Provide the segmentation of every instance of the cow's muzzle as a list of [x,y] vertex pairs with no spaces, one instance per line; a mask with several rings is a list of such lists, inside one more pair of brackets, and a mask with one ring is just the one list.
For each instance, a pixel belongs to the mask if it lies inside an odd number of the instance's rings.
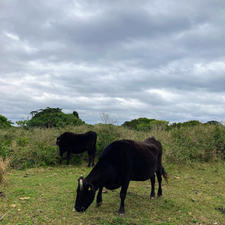
[[83,212],[87,209],[84,207],[76,207],[72,210],[75,211],[76,210],[78,212]]

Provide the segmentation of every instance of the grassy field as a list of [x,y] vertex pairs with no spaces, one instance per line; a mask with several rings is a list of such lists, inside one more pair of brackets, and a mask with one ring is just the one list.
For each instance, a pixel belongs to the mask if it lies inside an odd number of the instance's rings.
[[99,208],[95,208],[95,202],[91,205],[85,213],[72,212],[75,199],[75,192],[77,185],[77,179],[82,173],[85,177],[91,169],[86,167],[86,163],[78,166],[63,166],[57,167],[35,168],[23,170],[12,170],[8,171],[6,182],[0,186],[0,224],[16,224],[20,225],[29,224],[61,224],[90,225],[94,224],[107,225],[117,225],[121,224],[128,225],[145,225],[149,224],[156,225],[187,225],[191,224],[218,225],[225,225],[225,162],[215,163],[192,163],[191,165],[179,166],[176,164],[166,164],[164,165],[169,175],[169,185],[163,181],[163,197],[150,200],[149,196],[150,192],[150,182],[131,182],[128,191],[127,197],[125,203],[125,215],[120,217],[117,213],[120,201],[119,194],[120,189],[103,193],[103,205]]

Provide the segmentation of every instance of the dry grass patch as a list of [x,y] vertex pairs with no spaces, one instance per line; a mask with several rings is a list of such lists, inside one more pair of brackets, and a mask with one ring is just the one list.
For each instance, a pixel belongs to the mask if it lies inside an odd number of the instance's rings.
[[7,169],[9,165],[10,160],[8,158],[4,160],[3,161],[2,157],[0,157],[0,184],[3,183],[4,179],[5,181],[5,174]]

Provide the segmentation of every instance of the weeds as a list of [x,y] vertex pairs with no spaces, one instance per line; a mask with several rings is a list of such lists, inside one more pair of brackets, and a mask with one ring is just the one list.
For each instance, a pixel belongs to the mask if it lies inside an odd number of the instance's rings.
[[[38,128],[26,129],[22,128],[0,129],[0,155],[3,159],[10,158],[11,162],[10,164],[13,168],[22,169],[43,166],[54,166],[58,164],[59,159],[58,148],[56,145],[56,138],[65,131],[70,131],[76,133],[84,133],[90,130],[97,132],[97,159],[105,147],[113,141],[121,139],[130,139],[138,141],[142,141],[147,138],[152,136],[161,141],[163,148],[163,159],[167,162],[173,162],[185,164],[193,162],[204,162],[224,160],[225,158],[225,129],[223,126],[215,125],[197,125],[193,127],[178,127],[168,130],[158,129],[156,128],[149,131],[138,131],[119,126],[107,124],[101,124],[93,126],[91,125],[73,126],[59,129],[55,128],[43,129]],[[88,160],[87,153],[77,155],[72,155],[71,164],[79,165],[84,160]]]

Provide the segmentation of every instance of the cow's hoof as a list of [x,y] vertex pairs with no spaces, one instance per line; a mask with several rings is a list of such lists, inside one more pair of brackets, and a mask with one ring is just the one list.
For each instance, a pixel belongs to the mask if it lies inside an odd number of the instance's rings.
[[118,213],[120,216],[124,216],[125,211],[121,210],[119,210]]
[[154,196],[150,196],[150,198],[152,201],[155,197]]
[[102,202],[100,202],[96,204],[96,207],[100,207],[102,204]]

